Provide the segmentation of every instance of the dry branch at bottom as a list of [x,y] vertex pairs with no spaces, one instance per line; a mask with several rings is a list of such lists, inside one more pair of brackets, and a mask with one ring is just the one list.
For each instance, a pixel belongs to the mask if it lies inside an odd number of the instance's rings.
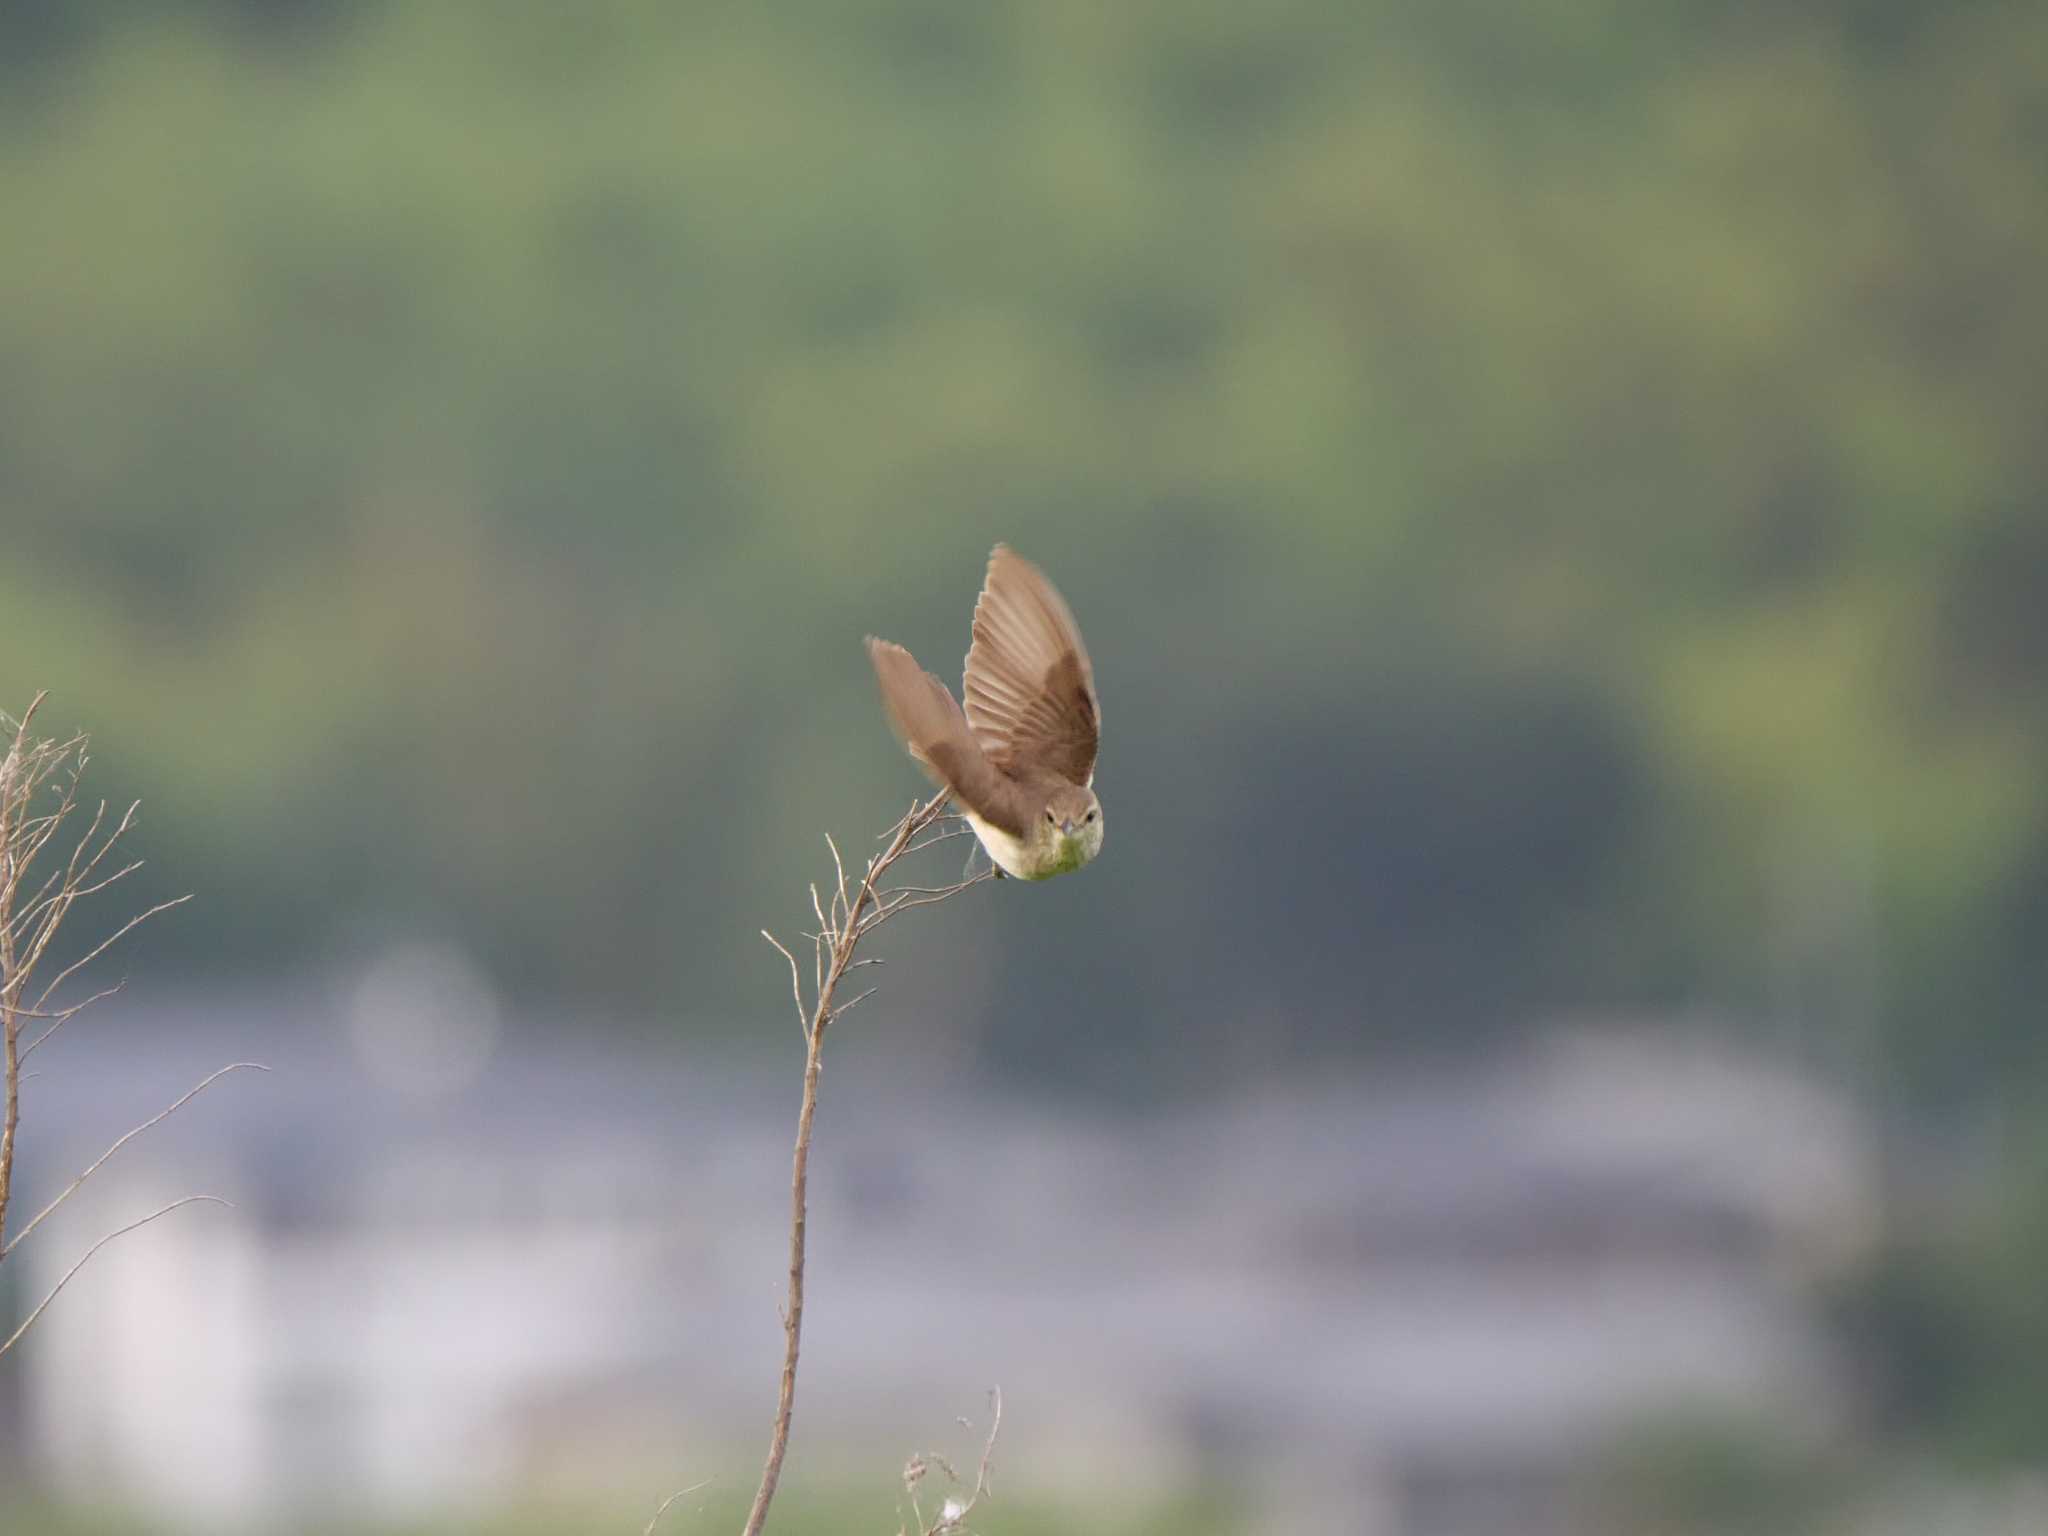
[[[975,1479],[965,1498],[949,1493],[928,1523],[922,1510],[919,1489],[932,1468],[936,1466],[953,1489],[962,1486],[960,1477],[946,1458],[934,1452],[917,1453],[906,1463],[902,1476],[905,1494],[910,1503],[912,1523],[900,1529],[899,1536],[954,1536],[965,1531],[967,1519],[984,1497],[992,1497],[991,1477],[994,1452],[1002,1424],[1002,1399],[1000,1388],[990,1389],[990,1420]],[[961,1426],[972,1428],[964,1418]]]
[[763,935],[788,961],[795,1004],[806,1047],[803,1087],[792,1161],[788,1291],[782,1311],[785,1345],[777,1405],[766,1462],[742,1535],[759,1536],[776,1491],[788,1444],[800,1347],[804,1292],[808,1160],[815,1116],[822,1044],[828,1026],[872,994],[872,987],[843,1002],[836,1001],[839,987],[853,969],[880,961],[855,959],[861,939],[901,912],[945,900],[994,875],[993,868],[947,886],[884,887],[882,880],[899,860],[956,834],[950,830],[924,836],[943,817],[947,796],[942,792],[912,807],[884,838],[884,850],[868,859],[860,879],[850,882],[837,843],[827,836],[835,870],[828,892],[822,897],[816,884],[809,889],[818,926],[813,941],[813,983],[808,1001],[796,955],[764,929]]

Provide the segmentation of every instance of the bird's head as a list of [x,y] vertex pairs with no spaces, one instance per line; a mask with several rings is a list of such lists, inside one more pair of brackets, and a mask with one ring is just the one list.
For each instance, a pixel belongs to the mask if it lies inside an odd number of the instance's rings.
[[1062,786],[1050,795],[1044,815],[1047,825],[1046,835],[1056,844],[1079,855],[1077,863],[1084,863],[1093,858],[1100,848],[1103,840],[1103,817],[1100,801],[1092,788],[1084,786]]

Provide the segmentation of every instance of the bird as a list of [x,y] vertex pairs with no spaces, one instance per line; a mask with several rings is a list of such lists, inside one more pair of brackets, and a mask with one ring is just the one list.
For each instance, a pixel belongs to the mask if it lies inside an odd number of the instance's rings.
[[1089,657],[1070,609],[1040,569],[1001,543],[994,546],[974,610],[960,702],[902,646],[869,635],[865,640],[889,721],[911,756],[952,800],[1000,874],[1036,882],[1078,870],[1100,853],[1104,834],[1103,810],[1093,785],[1100,733],[1100,707]]

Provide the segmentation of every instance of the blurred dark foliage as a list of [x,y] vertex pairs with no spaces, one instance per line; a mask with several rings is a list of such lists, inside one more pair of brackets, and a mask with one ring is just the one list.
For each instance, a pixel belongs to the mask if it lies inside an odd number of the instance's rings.
[[299,965],[389,925],[422,925],[474,949],[522,996],[671,1012],[698,1029],[749,1029],[765,973],[747,942],[808,877],[819,831],[880,827],[916,785],[880,727],[856,642],[872,627],[952,670],[986,544],[1016,541],[1068,587],[1100,656],[1111,857],[1049,900],[1009,892],[975,941],[1003,979],[972,1002],[994,1056],[1064,1076],[1102,1046],[1229,1064],[1248,1022],[1279,1058],[1392,1040],[1457,1048],[1554,1010],[1707,1008],[1796,1025],[1817,1050],[1947,1100],[2039,1062],[2040,914],[2047,868],[2043,471],[2040,123],[2033,7],[1797,6],[1216,6],[559,8],[218,3],[6,8],[0,190],[14,235],[0,252],[0,684],[49,686],[151,806],[149,852],[210,914],[155,938],[193,970]]
[[1973,1150],[1984,1166],[1973,1179],[1948,1184],[1969,1189],[1968,1198],[1934,1200],[1898,1225],[1891,1239],[1839,1287],[1833,1305],[1837,1326],[1868,1370],[1877,1429],[1899,1441],[1936,1444],[1969,1467],[2048,1466],[2048,1403],[2039,1363],[2048,1357],[2048,1308],[2039,1280],[2048,1269],[2048,1133],[2037,1110],[2015,1118]]

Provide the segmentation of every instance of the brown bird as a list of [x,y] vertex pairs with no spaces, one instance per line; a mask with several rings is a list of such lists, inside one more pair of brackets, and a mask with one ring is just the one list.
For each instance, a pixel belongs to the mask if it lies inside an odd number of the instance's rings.
[[999,870],[1021,879],[1040,880],[1078,869],[1097,855],[1103,840],[1103,810],[1091,786],[1098,749],[1100,715],[1092,668],[1073,616],[1058,593],[1038,568],[999,543],[993,550],[974,613],[963,681],[964,713],[943,682],[922,668],[905,648],[869,635],[867,644],[890,721],[911,754],[950,795]]

